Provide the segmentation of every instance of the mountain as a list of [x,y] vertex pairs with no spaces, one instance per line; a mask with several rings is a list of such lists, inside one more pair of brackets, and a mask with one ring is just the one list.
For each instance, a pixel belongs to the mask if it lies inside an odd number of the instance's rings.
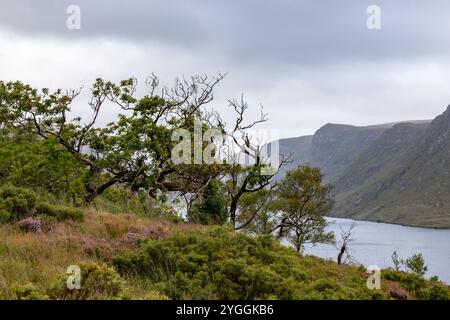
[[347,125],[333,124],[326,124],[315,133],[312,139],[310,150],[310,162],[316,166],[320,167],[328,180],[333,181],[347,168],[348,164],[355,160],[360,150],[366,148],[382,134],[385,129],[384,126],[379,126],[359,127]]
[[403,122],[361,127],[337,124],[327,124],[321,128],[312,136],[284,139],[279,141],[281,155],[285,151],[295,152],[288,170],[304,163],[321,168],[326,181],[331,183],[336,202],[331,216],[427,227],[450,228],[450,105],[445,112],[433,120]]

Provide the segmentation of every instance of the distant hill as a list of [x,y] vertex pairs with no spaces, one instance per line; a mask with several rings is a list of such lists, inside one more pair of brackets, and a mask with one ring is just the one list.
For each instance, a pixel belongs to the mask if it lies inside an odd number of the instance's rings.
[[314,135],[280,140],[280,154],[294,152],[293,161],[286,169],[290,169],[302,164],[308,164],[322,168],[326,181],[331,183],[336,197],[336,203],[332,212],[332,216],[428,227],[450,228],[450,106],[445,112],[433,120],[410,121],[361,127],[338,124],[328,124],[319,129]]

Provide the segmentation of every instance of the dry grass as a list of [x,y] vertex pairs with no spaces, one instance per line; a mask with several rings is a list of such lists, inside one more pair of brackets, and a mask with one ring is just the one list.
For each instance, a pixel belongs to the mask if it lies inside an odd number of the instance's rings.
[[[0,225],[0,299],[15,299],[14,286],[31,283],[40,288],[45,288],[55,281],[58,276],[64,273],[69,265],[90,261],[107,261],[118,251],[129,245],[121,240],[129,233],[138,234],[149,231],[168,236],[176,232],[193,230],[200,227],[187,224],[176,224],[169,222],[144,218],[131,214],[113,214],[106,212],[90,210],[86,210],[86,220],[81,223],[70,223],[58,224],[52,233],[26,233],[11,225]],[[139,287],[139,282],[132,284]]]

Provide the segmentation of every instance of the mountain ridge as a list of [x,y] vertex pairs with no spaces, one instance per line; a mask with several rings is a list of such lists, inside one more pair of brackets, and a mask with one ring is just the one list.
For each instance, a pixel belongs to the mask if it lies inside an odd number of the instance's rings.
[[328,123],[317,130],[314,135],[279,140],[281,155],[287,150],[294,151],[293,162],[278,176],[280,177],[288,170],[300,165],[307,164],[321,168],[326,182],[331,183],[336,202],[331,216],[392,223],[423,227],[450,228],[450,182],[450,134],[450,105],[444,113],[431,120],[415,120],[364,126]]

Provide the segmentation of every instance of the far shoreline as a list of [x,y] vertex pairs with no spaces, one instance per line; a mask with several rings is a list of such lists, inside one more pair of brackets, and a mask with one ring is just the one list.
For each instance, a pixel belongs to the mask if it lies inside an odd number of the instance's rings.
[[425,229],[442,230],[450,230],[450,227],[438,227],[424,226],[412,224],[399,223],[391,222],[386,222],[378,220],[362,219],[350,218],[346,217],[330,216],[325,216],[325,218],[334,219],[342,219],[360,222],[369,222],[382,224],[395,225],[411,228]]

